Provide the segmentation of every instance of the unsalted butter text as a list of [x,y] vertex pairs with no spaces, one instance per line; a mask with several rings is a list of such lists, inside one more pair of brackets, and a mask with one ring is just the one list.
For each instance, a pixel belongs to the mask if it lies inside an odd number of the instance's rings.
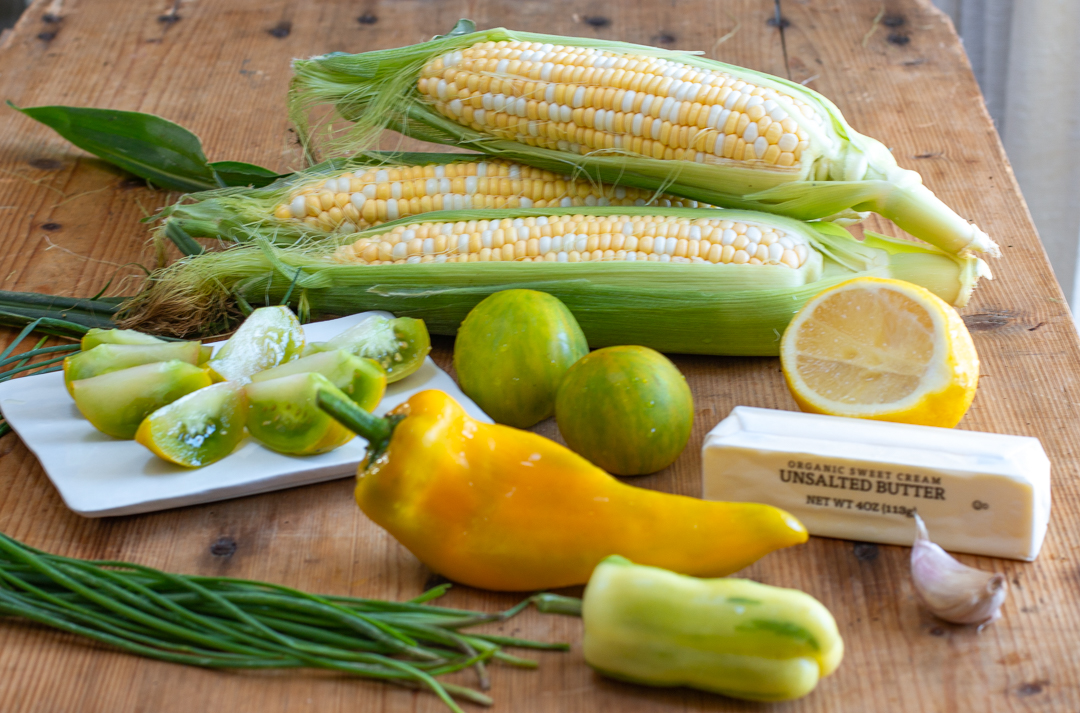
[[[944,487],[922,483],[940,483],[940,478],[908,473],[893,473],[889,471],[869,471],[837,465],[827,465],[790,461],[787,469],[779,469],[779,475],[782,482],[829,488],[933,500],[946,500]],[[842,474],[846,471],[870,474],[876,480]]]

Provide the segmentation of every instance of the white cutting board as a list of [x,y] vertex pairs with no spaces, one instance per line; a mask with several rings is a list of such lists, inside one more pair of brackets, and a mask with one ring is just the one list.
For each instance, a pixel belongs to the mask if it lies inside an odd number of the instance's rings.
[[[99,432],[81,416],[65,387],[61,371],[13,379],[0,384],[0,409],[13,429],[37,458],[69,509],[86,518],[134,514],[234,498],[354,475],[366,452],[366,441],[359,437],[329,453],[311,456],[288,456],[269,450],[248,436],[230,456],[203,468],[187,469],[161,460],[135,441],[118,440]],[[492,422],[429,357],[417,372],[391,385],[375,412],[380,416],[422,390],[442,389],[456,399],[473,418],[488,423]],[[326,341],[367,318],[392,315],[385,312],[367,312],[344,318],[304,325],[305,341]]]

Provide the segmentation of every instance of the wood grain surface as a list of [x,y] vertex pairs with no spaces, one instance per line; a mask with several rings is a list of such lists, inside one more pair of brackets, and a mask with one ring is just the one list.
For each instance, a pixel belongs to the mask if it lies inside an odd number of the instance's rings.
[[[1053,460],[1054,510],[1046,543],[1035,564],[964,556],[967,563],[1005,573],[1012,586],[1002,620],[982,631],[940,623],[917,606],[908,574],[908,549],[815,538],[806,545],[772,554],[743,573],[766,583],[800,588],[820,599],[836,616],[848,650],[841,668],[801,702],[756,706],[688,690],[656,690],[608,682],[581,661],[579,620],[528,613],[503,629],[535,638],[573,642],[571,653],[541,653],[538,671],[492,669],[495,708],[508,713],[682,711],[1074,711],[1080,709],[1080,578],[1077,408],[1080,368],[1077,334],[949,20],[923,0],[783,0],[778,23],[774,0],[666,0],[511,2],[288,0],[38,0],[0,47],[0,97],[24,106],[57,103],[155,112],[199,133],[210,158],[246,160],[285,170],[299,158],[283,105],[291,58],[333,51],[355,52],[422,41],[469,16],[479,25],[618,39],[692,51],[801,81],[831,97],[855,127],[891,146],[901,166],[917,169],[942,199],[996,237],[1005,253],[964,312],[983,362],[980,392],[960,428],[1038,436]],[[72,556],[130,560],[174,571],[264,579],[314,591],[393,599],[416,596],[432,574],[361,513],[351,500],[351,480],[142,516],[87,521],[68,512],[36,462],[14,434],[0,438],[0,530],[33,546]],[[141,271],[131,263],[152,267],[158,260],[139,221],[170,198],[87,156],[15,111],[0,110],[0,288],[83,296],[94,294],[112,278],[111,294],[133,292]],[[0,712],[111,712],[443,711],[435,697],[320,672],[223,673],[142,660],[17,621],[0,621]],[[695,391],[696,423],[690,445],[672,468],[634,484],[685,494],[700,495],[700,445],[704,434],[736,404],[794,409],[775,360],[689,357],[676,359]],[[519,598],[458,587],[446,598],[451,605],[493,610]],[[438,340],[434,357],[448,367],[451,341]],[[553,422],[536,430],[557,438]]]

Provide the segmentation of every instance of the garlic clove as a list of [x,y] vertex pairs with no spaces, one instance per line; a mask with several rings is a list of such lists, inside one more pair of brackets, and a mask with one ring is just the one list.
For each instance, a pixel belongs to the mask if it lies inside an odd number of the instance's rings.
[[916,512],[915,516],[917,531],[911,554],[911,573],[916,592],[920,601],[935,616],[952,623],[987,625],[1001,616],[1000,609],[1007,595],[1008,589],[1004,574],[982,571],[962,564],[930,540],[924,523]]

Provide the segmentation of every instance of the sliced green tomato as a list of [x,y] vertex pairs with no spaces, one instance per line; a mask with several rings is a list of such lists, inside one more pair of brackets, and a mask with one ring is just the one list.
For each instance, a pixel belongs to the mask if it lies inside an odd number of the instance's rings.
[[249,403],[247,426],[249,433],[260,442],[273,450],[290,455],[310,455],[331,451],[352,439],[354,434],[331,417],[317,405],[317,395],[320,389],[328,390],[345,399],[349,398],[322,374],[307,372],[265,381],[249,383],[245,387]]
[[299,321],[287,306],[256,308],[232,336],[207,363],[215,381],[235,381],[246,384],[254,374],[292,360],[300,356],[304,346],[304,336]]
[[135,440],[164,460],[186,467],[198,467],[208,465],[222,459],[233,452],[244,436],[247,411],[247,399],[243,386],[230,382],[223,382],[199,389],[155,411],[143,420],[135,435]]
[[199,363],[201,347],[198,341],[138,345],[105,343],[86,351],[79,352],[64,359],[63,364],[64,380],[69,393],[73,395],[72,385],[74,381],[90,378],[144,364],[174,360],[178,360],[195,365]]
[[422,319],[373,317],[362,322],[326,342],[310,344],[305,354],[338,349],[343,349],[355,355],[375,360],[386,370],[388,383],[399,381],[419,369],[431,348],[429,333]]
[[319,373],[326,377],[353,401],[366,411],[372,411],[378,404],[385,392],[387,381],[386,371],[374,360],[355,356],[344,350],[338,349],[332,351],[316,353],[258,373],[252,376],[252,382],[261,382],[307,372]]
[[91,328],[83,335],[80,348],[84,351],[88,351],[102,344],[145,345],[166,343],[165,340],[133,330],[119,329],[109,329]]
[[137,366],[73,382],[73,397],[80,412],[100,431],[116,438],[133,439],[140,424],[150,414],[187,394],[210,385],[212,380],[206,370],[180,360],[173,360]]

